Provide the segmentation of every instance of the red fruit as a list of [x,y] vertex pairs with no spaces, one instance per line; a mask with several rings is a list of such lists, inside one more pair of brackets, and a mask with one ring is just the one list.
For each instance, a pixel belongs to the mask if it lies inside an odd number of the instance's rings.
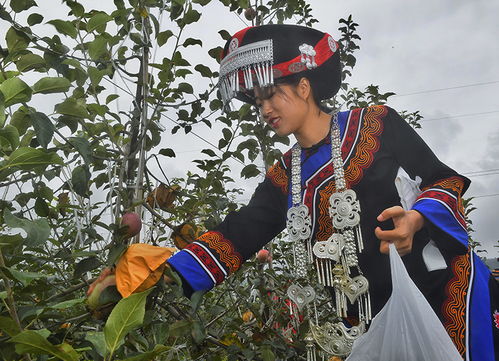
[[251,7],[249,7],[244,11],[244,15],[247,20],[251,21],[255,18],[257,14],[256,10]]
[[258,262],[263,263],[270,263],[272,260],[272,258],[269,251],[265,249],[260,249],[262,250],[258,251],[256,258]]
[[129,237],[133,237],[139,233],[142,227],[142,223],[140,217],[137,213],[131,212],[129,212],[124,214],[121,221],[121,225],[122,225],[124,229],[124,233]]

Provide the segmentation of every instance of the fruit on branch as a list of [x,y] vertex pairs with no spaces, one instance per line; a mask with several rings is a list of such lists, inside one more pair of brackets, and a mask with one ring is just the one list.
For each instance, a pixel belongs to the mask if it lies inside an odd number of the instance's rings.
[[254,20],[257,14],[257,12],[254,8],[250,7],[246,9],[245,8],[244,14],[245,18],[250,21]]
[[139,215],[136,213],[132,212],[128,212],[123,215],[123,216],[121,220],[121,224],[123,233],[127,238],[132,237],[138,234],[139,234],[140,231],[142,227],[142,222]]
[[177,196],[180,186],[176,185],[166,186],[165,184],[161,184],[148,195],[146,201],[148,205],[152,208],[159,208],[163,210],[171,210],[174,202]]
[[116,287],[116,277],[113,270],[109,268],[105,268],[94,282],[88,287],[86,304],[94,319],[103,320],[107,318],[118,301],[122,298]]
[[258,251],[256,258],[259,263],[271,263],[272,259],[272,258],[269,251],[265,249],[262,249]]
[[254,315],[249,309],[242,314],[242,320],[246,323],[250,322],[251,321],[256,317]]

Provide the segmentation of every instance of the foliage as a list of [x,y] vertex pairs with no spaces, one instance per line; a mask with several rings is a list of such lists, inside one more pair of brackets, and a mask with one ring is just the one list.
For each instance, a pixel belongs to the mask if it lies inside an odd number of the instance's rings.
[[[4,191],[0,206],[0,276],[3,289],[0,293],[0,354],[3,359],[121,360],[253,360],[296,359],[305,349],[296,336],[306,330],[289,328],[284,289],[291,253],[286,242],[273,245],[276,260],[271,267],[248,262],[241,271],[217,289],[205,295],[194,294],[190,302],[182,296],[181,286],[158,285],[153,291],[135,295],[119,302],[105,322],[91,317],[84,304],[84,290],[103,265],[114,263],[127,244],[120,229],[120,216],[129,210],[142,214],[148,228],[142,241],[157,244],[170,244],[187,223],[206,230],[219,222],[227,212],[238,208],[235,198],[241,191],[233,186],[235,176],[231,166],[234,161],[242,165],[241,177],[256,177],[282,155],[275,145],[288,145],[290,140],[276,136],[258,120],[256,111],[247,105],[224,114],[216,92],[217,72],[188,51],[190,47],[203,46],[203,40],[189,37],[191,25],[201,21],[206,8],[222,4],[226,17],[232,12],[240,14],[251,5],[249,0],[115,0],[102,5],[103,9],[89,8],[87,2],[64,0],[57,6],[68,11],[63,19],[45,19],[50,10],[41,15],[34,0],[11,0],[0,7],[1,25],[7,30],[1,52],[0,93],[0,185]],[[205,147],[193,161],[198,169],[178,178],[163,170],[162,163],[176,155],[168,140],[213,127],[220,140]],[[255,23],[282,22],[290,19],[309,26],[316,22],[305,0],[271,0],[257,2]],[[346,80],[341,93],[331,104],[352,107],[374,102],[384,103],[392,93],[380,93],[378,87],[370,85],[365,91],[350,88]],[[350,18],[340,20],[345,81],[352,73],[357,45],[356,23]],[[156,208],[154,196],[146,197],[158,185],[166,189],[165,205]],[[222,48],[218,47],[202,52],[217,60]],[[153,55],[158,49],[169,54],[156,63]],[[407,115],[416,124],[420,117],[417,112]],[[229,34],[222,29],[220,42]]]

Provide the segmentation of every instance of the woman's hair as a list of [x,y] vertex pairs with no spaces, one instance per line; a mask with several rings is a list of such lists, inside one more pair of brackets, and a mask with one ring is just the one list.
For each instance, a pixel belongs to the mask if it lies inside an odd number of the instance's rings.
[[302,78],[306,78],[310,83],[313,98],[314,102],[321,111],[330,112],[330,109],[329,109],[323,105],[321,100],[317,96],[317,92],[314,90],[316,89],[314,81],[302,73],[298,73],[300,74],[295,74],[281,78],[274,79],[274,84],[277,85],[283,84],[292,86],[296,88],[301,80]]

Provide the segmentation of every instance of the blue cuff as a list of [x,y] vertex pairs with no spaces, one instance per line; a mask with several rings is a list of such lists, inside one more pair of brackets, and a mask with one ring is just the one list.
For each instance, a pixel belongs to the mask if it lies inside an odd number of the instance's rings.
[[419,212],[432,223],[437,227],[457,240],[467,248],[468,246],[468,233],[454,216],[453,212],[440,202],[436,200],[425,198],[417,201],[412,208],[413,209]]
[[193,256],[186,251],[182,250],[171,257],[167,261],[181,276],[187,282],[194,292],[201,290],[209,290],[214,287],[215,284],[208,274],[193,257]]

